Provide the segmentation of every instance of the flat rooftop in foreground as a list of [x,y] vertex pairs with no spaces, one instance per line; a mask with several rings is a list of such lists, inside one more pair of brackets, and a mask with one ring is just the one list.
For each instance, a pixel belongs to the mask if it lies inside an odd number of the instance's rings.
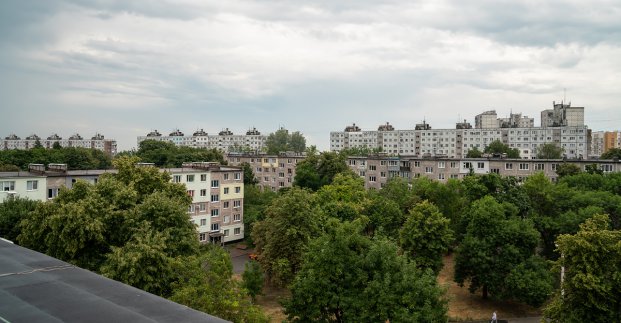
[[118,322],[228,322],[215,317],[189,308],[122,283],[107,278],[48,256],[0,239],[0,322]]

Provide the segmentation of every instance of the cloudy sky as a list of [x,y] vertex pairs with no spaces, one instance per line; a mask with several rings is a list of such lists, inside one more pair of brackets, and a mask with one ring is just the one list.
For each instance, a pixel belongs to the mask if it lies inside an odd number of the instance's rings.
[[35,132],[43,137],[57,131],[62,137],[77,132],[87,137],[99,132],[118,141],[120,151],[136,146],[136,137],[155,129],[167,134],[177,127],[188,134],[201,127],[211,134],[227,127],[237,134],[254,126],[267,135],[281,126],[304,133],[309,143],[328,150],[330,133],[354,122],[364,129],[376,129],[379,124],[389,122],[399,129],[410,129],[424,118],[435,128],[452,128],[460,118],[474,123],[474,115],[493,108],[503,117],[514,111],[533,117],[538,125],[540,111],[565,98],[575,106],[584,106],[586,123],[594,130],[621,129],[621,0],[553,0],[549,1],[455,0],[404,1],[390,0],[318,0],[310,1],[262,0],[258,1],[160,0],[129,1],[121,0],[1,0],[0,11],[0,136],[14,133],[23,137]]

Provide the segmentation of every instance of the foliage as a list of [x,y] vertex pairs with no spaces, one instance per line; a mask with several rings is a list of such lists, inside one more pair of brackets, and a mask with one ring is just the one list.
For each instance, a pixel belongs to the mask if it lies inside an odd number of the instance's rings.
[[507,154],[508,159],[509,158],[520,158],[520,154],[518,149],[516,148],[511,148],[507,145],[503,143],[499,140],[495,140],[485,147],[484,152],[484,153],[495,154]]
[[361,234],[365,224],[358,220],[352,223],[340,224],[331,219],[329,232],[314,240],[305,256],[305,262],[291,287],[292,298],[284,302],[285,311],[290,321],[303,322],[317,321],[332,322],[438,322],[446,321],[446,302],[443,298],[443,290],[438,287],[435,277],[430,271],[422,271],[404,256],[398,255],[396,245],[384,239],[371,239]]
[[16,167],[22,170],[27,170],[30,163],[39,164],[43,164],[58,163],[67,164],[68,169],[73,170],[98,169],[106,169],[111,167],[111,158],[102,151],[95,149],[76,147],[61,147],[59,146],[55,149],[46,149],[42,147],[34,148],[26,150],[0,150],[0,165],[7,171],[14,171]]
[[334,217],[341,220],[350,221],[355,219],[362,215],[367,197],[367,193],[364,187],[364,180],[360,177],[352,173],[345,173],[341,174],[337,174],[331,184],[323,186],[316,194],[317,200],[322,202],[320,208],[327,217]]
[[245,263],[245,269],[242,275],[242,283],[243,287],[247,290],[253,301],[255,301],[256,295],[261,294],[264,282],[264,277],[259,263],[255,261],[250,261]]
[[570,163],[562,163],[557,166],[556,172],[560,179],[561,178],[565,176],[569,176],[579,174],[581,171],[580,167],[574,164]]
[[235,322],[270,322],[260,309],[252,304],[246,291],[236,280],[232,279],[232,266],[230,256],[225,250],[216,246],[210,245],[204,254],[197,258],[190,258],[190,267],[194,269],[189,277],[189,281],[175,289],[171,299],[176,302],[218,317]]
[[272,191],[267,189],[263,190],[259,187],[255,185],[244,186],[244,198],[243,202],[244,218],[244,229],[246,242],[253,244],[252,233],[254,223],[264,220],[266,211],[273,199],[277,197],[278,193]]
[[450,245],[453,239],[453,232],[450,228],[450,221],[441,214],[436,206],[426,201],[424,201],[411,210],[404,225],[399,232],[399,245],[406,253],[419,267],[424,269],[428,268],[432,270],[437,274],[443,266],[442,259],[443,254],[447,252]]
[[467,153],[466,158],[481,158],[482,156],[482,152],[477,148],[479,147],[472,147],[474,148],[469,149]]
[[166,168],[181,167],[184,162],[194,162],[201,161],[208,162],[210,161],[224,163],[224,157],[221,152],[216,149],[195,148],[184,146],[177,146],[171,142],[165,141],[149,140],[145,140],[140,143],[135,156],[139,157],[142,162],[147,163],[152,163],[156,166]]
[[379,193],[383,192],[372,190],[368,192],[369,196],[367,204],[364,212],[369,219],[368,228],[368,233],[371,234],[379,233],[388,237],[397,237],[399,228],[402,226],[405,219],[403,213],[396,202],[390,199],[385,198]]
[[609,150],[604,153],[600,156],[600,159],[621,159],[621,148],[610,148]]
[[[170,182],[170,176],[152,167],[135,167],[137,157],[129,158],[123,157],[114,161],[119,173],[103,175],[95,185],[80,181],[76,182],[71,190],[62,189],[57,197],[50,202],[41,204],[20,222],[21,233],[17,239],[20,244],[93,271],[99,271],[109,257],[120,263],[123,257],[125,262],[116,267],[108,266],[110,274],[127,279],[126,283],[142,284],[151,278],[133,276],[132,272],[142,271],[142,259],[131,258],[143,251],[161,248],[167,257],[188,256],[196,253],[198,246],[195,229],[187,213],[187,208],[190,202],[183,185]],[[159,287],[147,287],[162,291],[167,289]],[[156,253],[152,253],[148,257],[159,257]],[[151,270],[150,274],[157,274],[157,270]]]
[[547,143],[540,145],[537,149],[537,153],[536,155],[537,159],[561,159],[563,154],[564,150],[563,148],[553,143]]
[[252,168],[249,163],[245,162],[244,162],[239,166],[241,166],[243,170],[244,180],[244,185],[247,186],[252,185],[256,185],[258,182],[252,169]]
[[315,209],[316,199],[312,194],[305,190],[297,188],[292,188],[274,200],[266,211],[266,218],[253,226],[252,236],[261,266],[269,279],[276,284],[283,286],[289,284],[302,265],[302,254],[307,250],[309,242],[322,231],[323,220]]
[[41,202],[18,197],[9,197],[0,204],[0,237],[4,238],[11,241],[16,241],[17,237],[20,233],[19,223],[21,219],[27,217],[30,212],[34,211]]
[[290,134],[287,129],[281,128],[274,133],[269,134],[266,140],[266,146],[268,154],[279,154],[280,152],[291,151],[298,153],[303,153],[306,149],[306,140],[303,135],[299,132],[294,132]]
[[[539,242],[539,234],[535,229],[532,222],[528,220],[506,215],[507,206],[499,203],[491,196],[487,196],[474,202],[466,217],[468,223],[465,237],[458,248],[455,263],[455,281],[462,286],[468,281],[471,294],[481,289],[483,298],[487,298],[489,291],[495,298],[504,299],[515,299],[525,302],[541,301],[541,298],[535,300],[529,299],[521,299],[526,295],[547,295],[552,289],[552,285],[541,284],[542,280],[546,281],[545,277],[538,277],[544,271],[537,268],[533,269],[528,268],[542,263],[535,259],[535,249]],[[506,284],[508,277],[513,277],[513,281],[523,287],[517,291]],[[530,263],[529,267],[519,267],[519,264]],[[536,279],[536,284],[528,279]]]
[[609,229],[609,221],[606,215],[596,215],[580,226],[580,230],[575,235],[562,235],[557,238],[558,250],[563,256],[556,261],[556,269],[564,268],[564,279],[561,285],[561,291],[555,295],[552,301],[544,310],[544,317],[553,322],[621,322],[621,231],[613,231]]
[[332,152],[324,152],[319,155],[311,153],[302,161],[296,165],[296,175],[294,181],[294,186],[310,189],[314,191],[317,190],[323,186],[332,183],[332,181],[337,174],[351,171],[346,163],[346,156]]

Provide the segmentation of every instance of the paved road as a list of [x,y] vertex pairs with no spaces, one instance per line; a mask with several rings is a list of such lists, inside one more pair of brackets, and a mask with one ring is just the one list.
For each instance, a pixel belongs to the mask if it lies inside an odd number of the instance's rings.
[[248,255],[251,251],[249,249],[245,250],[238,249],[231,246],[224,247],[230,252],[233,268],[233,273],[238,274],[242,274],[245,269],[245,263],[250,260]]

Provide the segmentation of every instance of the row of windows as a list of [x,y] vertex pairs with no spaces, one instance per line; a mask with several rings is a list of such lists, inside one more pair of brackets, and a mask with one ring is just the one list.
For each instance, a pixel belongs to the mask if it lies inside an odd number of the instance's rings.
[[[0,181],[0,191],[15,191],[15,181]],[[38,190],[38,180],[28,180],[27,183],[27,191],[33,191]]]
[[[195,175],[193,174],[189,174],[187,175],[186,176],[186,182],[190,183],[195,181]],[[182,179],[182,175],[173,175],[172,181],[175,183],[180,183]],[[219,181],[217,180],[212,180],[211,183],[211,188],[215,188],[219,187]],[[207,174],[200,174],[200,181],[202,182],[206,182],[207,180]],[[237,172],[233,174],[235,180],[240,180],[241,178],[241,173]],[[223,180],[229,180],[229,174],[224,172],[223,176]]]
[[[206,233],[200,233],[199,236],[199,241],[203,242],[207,241],[208,234]],[[219,231],[219,224],[215,223],[216,224],[212,224],[211,231]],[[223,236],[226,237],[230,236],[230,230],[226,228],[223,232]],[[234,228],[234,235],[240,235],[241,233],[241,228]]]

